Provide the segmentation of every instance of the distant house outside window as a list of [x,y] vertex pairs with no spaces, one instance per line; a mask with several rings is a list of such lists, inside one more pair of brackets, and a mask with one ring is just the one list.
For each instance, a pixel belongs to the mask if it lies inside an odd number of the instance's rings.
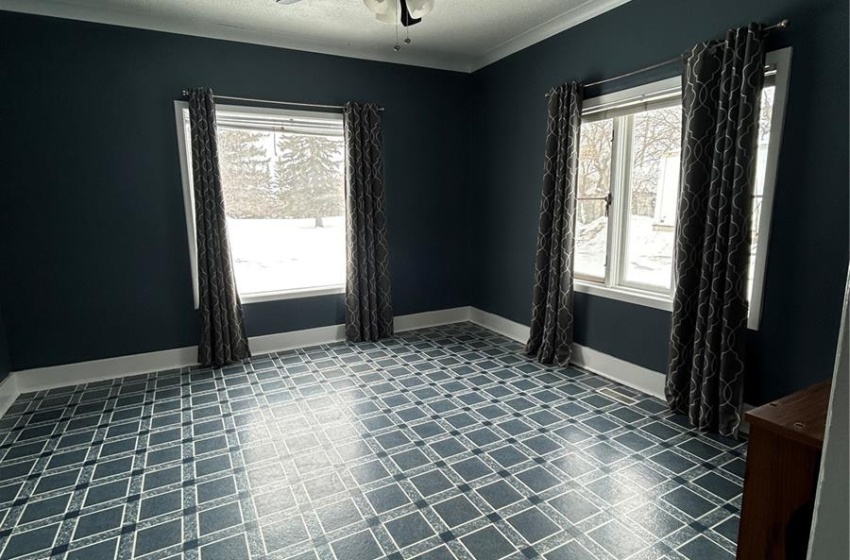
[[[579,151],[574,267],[577,291],[668,310],[672,308],[673,274],[682,131],[681,79],[673,78],[585,101]],[[750,303],[749,328],[757,329],[760,314],[770,218],[790,65],[790,48],[768,53],[759,123],[752,221],[752,237],[747,293]]]
[[[217,106],[217,142],[229,237],[237,287],[243,302],[260,301],[344,292],[346,259],[344,205],[344,167],[345,157],[342,115],[248,107]],[[190,250],[193,262],[193,278],[197,295],[194,208],[191,167],[191,151],[188,109],[185,103],[177,102],[176,108],[183,172]]]

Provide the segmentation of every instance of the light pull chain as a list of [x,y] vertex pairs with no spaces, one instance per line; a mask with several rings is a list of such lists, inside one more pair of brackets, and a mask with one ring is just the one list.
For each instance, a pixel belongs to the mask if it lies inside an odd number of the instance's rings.
[[395,24],[396,40],[393,49],[395,52],[399,52],[401,50],[401,46],[399,43],[399,22],[401,15],[400,4],[400,0],[396,0],[396,13]]

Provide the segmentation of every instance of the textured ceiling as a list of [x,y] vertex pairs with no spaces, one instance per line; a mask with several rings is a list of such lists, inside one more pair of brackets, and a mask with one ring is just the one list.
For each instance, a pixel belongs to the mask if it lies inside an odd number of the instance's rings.
[[212,37],[356,57],[465,71],[472,71],[536,42],[624,3],[629,0],[435,0],[435,9],[410,31],[413,43],[396,54],[392,49],[395,39],[395,26],[378,22],[362,0],[306,0],[290,5],[279,4],[272,0],[0,0],[2,9]]

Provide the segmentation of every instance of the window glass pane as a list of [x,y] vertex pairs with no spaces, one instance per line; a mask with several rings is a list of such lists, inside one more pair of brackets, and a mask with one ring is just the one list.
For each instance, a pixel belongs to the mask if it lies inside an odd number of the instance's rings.
[[581,126],[578,181],[578,190],[577,195],[579,199],[593,197],[605,198],[608,194],[610,189],[610,180],[612,153],[613,119],[608,119],[592,122],[583,122]]
[[631,164],[629,172],[628,214],[624,241],[626,261],[623,266],[625,282],[645,285],[664,290],[671,289],[676,214],[679,180],[681,134],[681,107],[669,107],[634,114],[631,135]]
[[767,164],[767,159],[771,128],[771,123],[775,91],[775,86],[768,86],[763,89],[759,122],[758,148],[756,162],[756,170],[752,218],[752,238],[750,250],[750,257],[747,281],[747,297],[750,301],[752,296],[757,249],[759,240],[759,226],[761,219],[762,200]]
[[604,281],[607,249],[608,229],[605,198],[609,195],[612,154],[613,119],[606,119],[597,121],[582,123],[580,145],[577,202],[576,208],[575,273],[577,277],[601,281]]
[[220,164],[232,254],[237,285],[241,294],[265,293],[345,284],[344,167],[343,137],[240,129],[229,126],[217,129]]
[[576,277],[591,279],[604,280],[607,249],[608,227],[608,219],[605,213],[606,202],[602,200],[577,200],[576,215],[575,264],[574,269]]

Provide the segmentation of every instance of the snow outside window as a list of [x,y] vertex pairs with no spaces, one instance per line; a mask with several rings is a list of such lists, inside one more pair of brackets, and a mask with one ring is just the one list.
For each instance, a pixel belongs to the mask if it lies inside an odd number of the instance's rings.
[[[682,119],[680,78],[674,78],[585,101],[581,131],[576,208],[575,257],[576,290],[582,292],[670,310],[673,292],[673,263],[680,166]],[[790,48],[768,54],[765,86],[762,93],[753,206],[751,255],[747,291],[751,304],[750,328],[757,328],[761,305],[767,239],[790,62]]]
[[[217,106],[217,142],[229,237],[237,287],[243,302],[259,301],[344,292],[346,260],[344,203],[344,137],[342,115],[247,107]],[[190,246],[193,262],[195,237],[191,180],[191,150],[188,111],[185,103],[178,103],[178,130],[183,158]]]

